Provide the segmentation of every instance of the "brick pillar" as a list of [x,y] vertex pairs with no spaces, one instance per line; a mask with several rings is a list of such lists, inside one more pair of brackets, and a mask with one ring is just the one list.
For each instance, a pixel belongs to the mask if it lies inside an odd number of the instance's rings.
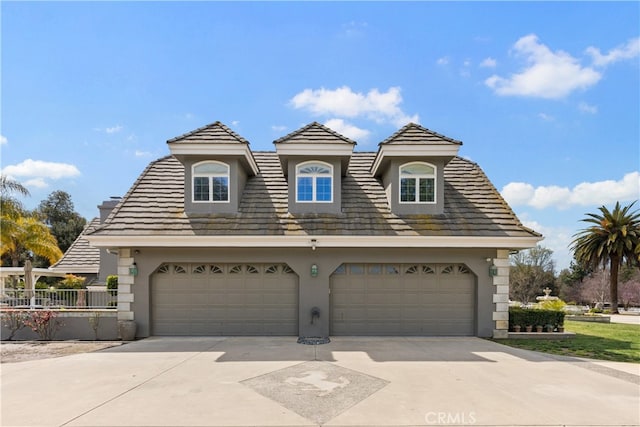
[[493,305],[494,303],[493,319],[494,323],[493,338],[508,338],[508,324],[509,280],[509,270],[510,266],[509,259],[509,250],[497,250],[497,257],[493,260],[493,264],[497,267],[498,273],[493,279],[494,292],[493,293]]
[[117,271],[118,275],[117,314],[118,320],[134,320],[134,314],[132,305],[134,301],[134,296],[132,288],[135,278],[129,273],[129,267],[133,264],[134,260],[131,256],[131,249],[120,249],[118,255]]

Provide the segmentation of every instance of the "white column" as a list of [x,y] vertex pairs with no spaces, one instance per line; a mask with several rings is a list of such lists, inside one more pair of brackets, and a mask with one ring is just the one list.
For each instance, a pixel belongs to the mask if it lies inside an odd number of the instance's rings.
[[510,266],[509,259],[509,250],[497,250],[497,255],[492,264],[497,267],[497,275],[493,276],[493,284],[494,288],[493,297],[493,303],[494,307],[493,314],[494,327],[493,334],[493,338],[508,338],[508,323],[509,315],[508,311],[509,293],[509,270]]
[[135,260],[131,256],[131,249],[120,249],[118,255],[117,271],[118,275],[118,285],[117,302],[118,320],[134,320],[133,304],[134,300],[133,286],[135,278],[130,273],[129,269]]

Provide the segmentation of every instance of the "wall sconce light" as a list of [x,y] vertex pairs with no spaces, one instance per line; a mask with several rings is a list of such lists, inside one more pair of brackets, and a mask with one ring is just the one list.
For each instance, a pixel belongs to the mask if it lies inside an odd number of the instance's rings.
[[498,267],[492,264],[493,265],[489,266],[489,276],[492,277],[497,276],[498,274]]
[[318,275],[318,268],[317,264],[312,264],[311,266],[310,273],[312,277],[317,277]]
[[311,239],[311,242],[310,240],[312,250],[315,251],[316,249],[317,239]]
[[133,262],[132,265],[129,266],[129,274],[135,277],[136,276],[138,275],[138,268],[136,262]]

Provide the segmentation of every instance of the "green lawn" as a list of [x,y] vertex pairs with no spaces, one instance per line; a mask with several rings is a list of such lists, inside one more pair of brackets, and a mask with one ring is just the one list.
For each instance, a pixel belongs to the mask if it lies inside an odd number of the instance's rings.
[[565,331],[576,333],[576,338],[559,340],[513,339],[495,340],[499,343],[514,347],[543,352],[568,356],[575,356],[602,360],[624,362],[640,363],[640,325],[594,323],[570,321],[565,321]]

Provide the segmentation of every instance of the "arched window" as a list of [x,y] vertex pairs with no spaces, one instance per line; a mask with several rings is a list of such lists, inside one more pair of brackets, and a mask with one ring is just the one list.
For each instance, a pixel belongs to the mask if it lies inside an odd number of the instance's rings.
[[296,167],[296,202],[333,202],[333,167],[329,164],[316,161],[302,163]]
[[412,162],[400,166],[400,203],[435,203],[436,181],[436,167],[430,164],[422,162]]
[[213,161],[206,161],[195,164],[192,169],[193,189],[193,202],[229,202],[229,166],[224,163]]

